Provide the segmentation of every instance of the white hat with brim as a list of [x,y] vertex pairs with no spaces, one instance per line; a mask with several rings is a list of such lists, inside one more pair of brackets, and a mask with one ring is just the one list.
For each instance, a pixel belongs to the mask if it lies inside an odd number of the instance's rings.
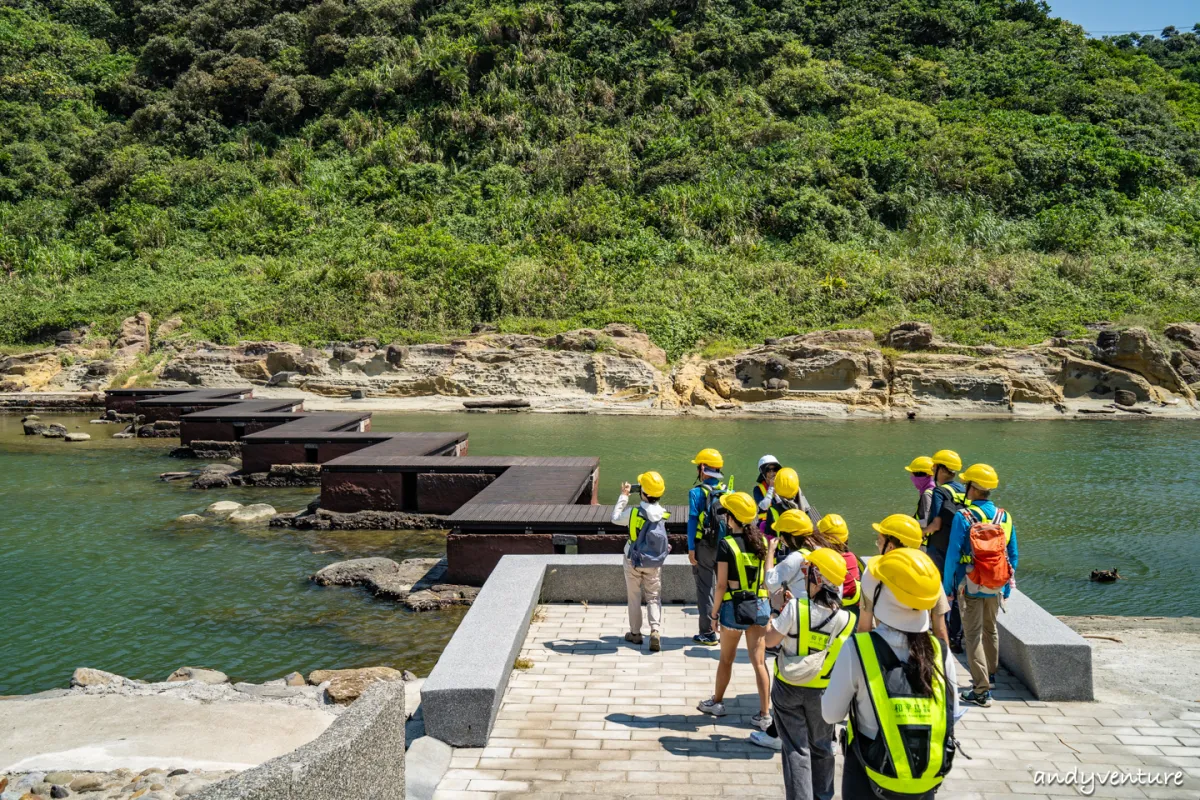
[[[907,607],[899,602],[885,584],[880,590],[877,601],[873,601],[872,612],[876,619],[899,631],[911,633],[922,633],[930,630],[930,612]],[[865,597],[874,598],[876,588],[879,584],[878,579],[868,572],[863,573],[861,587]]]

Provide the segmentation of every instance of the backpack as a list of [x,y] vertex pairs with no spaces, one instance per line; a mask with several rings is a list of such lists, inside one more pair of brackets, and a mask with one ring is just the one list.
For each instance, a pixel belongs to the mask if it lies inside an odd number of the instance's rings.
[[998,594],[1012,577],[1013,571],[1007,556],[1007,546],[1011,524],[1006,526],[1002,524],[1006,512],[998,507],[993,519],[978,520],[968,507],[961,511],[967,518],[969,525],[968,537],[971,549],[972,563],[966,574],[968,580],[976,586],[967,588],[982,594]]
[[635,513],[641,518],[642,523],[635,539],[629,549],[629,560],[634,568],[646,568],[661,567],[669,554],[670,548],[665,525],[665,521],[670,515],[665,513],[663,518],[653,523],[647,520],[638,507],[631,511],[631,518]]
[[705,505],[700,517],[700,524],[696,538],[710,543],[715,547],[725,535],[720,522],[720,513],[723,509],[720,503],[720,497],[732,491],[731,486],[732,480],[728,488],[724,483],[711,487],[701,482],[700,487],[705,496]]

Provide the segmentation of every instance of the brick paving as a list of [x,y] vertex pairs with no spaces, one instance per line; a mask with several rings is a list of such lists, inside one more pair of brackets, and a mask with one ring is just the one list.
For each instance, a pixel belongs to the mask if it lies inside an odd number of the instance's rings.
[[[698,713],[696,703],[712,693],[718,649],[693,645],[690,638],[697,628],[695,606],[665,607],[663,652],[653,653],[622,640],[628,622],[624,605],[546,605],[535,616],[521,655],[533,666],[515,670],[487,747],[457,750],[433,800],[598,800],[655,797],[783,796],[779,755],[749,744],[750,718],[758,710],[754,679],[744,651],[740,652],[726,700],[730,715],[719,719]],[[1094,797],[1200,799],[1200,706],[1036,702],[1012,676],[1002,671],[998,676],[992,709],[972,708],[958,726],[958,737],[970,761],[960,755],[937,797],[958,800],[1014,800],[1085,795],[1074,786],[1035,785],[1035,773],[1143,771],[1159,776],[1182,772],[1183,786],[1094,786]],[[964,686],[969,676],[964,665],[958,676]]]

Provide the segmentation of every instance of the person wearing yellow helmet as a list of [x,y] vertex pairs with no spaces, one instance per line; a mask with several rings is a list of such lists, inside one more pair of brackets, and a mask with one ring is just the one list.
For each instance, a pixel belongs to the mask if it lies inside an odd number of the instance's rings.
[[[966,503],[965,487],[956,475],[962,467],[962,460],[956,451],[942,449],[932,455],[933,475],[936,488],[926,490],[928,512],[921,522],[925,538],[926,550],[944,576],[947,569],[946,556],[951,526],[955,516]],[[953,603],[948,620],[948,628],[953,652],[961,654],[963,633],[957,604]]]
[[929,509],[932,499],[932,491],[937,485],[934,476],[934,466],[931,456],[920,456],[913,459],[905,469],[910,475],[910,480],[918,492],[918,503],[915,518],[923,523],[928,516]]
[[848,571],[841,553],[829,548],[817,548],[807,554],[808,567],[803,582],[794,586],[794,594],[767,627],[766,645],[780,648],[776,656],[771,696],[775,733],[756,731],[751,734],[752,743],[781,751],[786,800],[833,798],[835,772],[834,727],[823,720],[821,705],[821,696],[842,648],[854,631],[855,616],[841,607],[841,592]]
[[975,464],[962,471],[960,478],[965,484],[966,505],[952,521],[942,586],[946,594],[955,596],[961,613],[967,659],[972,678],[972,689],[961,694],[964,701],[986,707],[992,704],[990,691],[998,664],[999,642],[996,623],[1002,600],[1010,595],[1019,554],[1016,531],[1011,516],[992,501],[991,494],[1001,484],[996,470],[985,464]]
[[858,616],[861,596],[860,583],[862,565],[859,559],[848,547],[849,530],[844,518],[838,514],[829,514],[821,517],[817,526],[818,531],[827,542],[829,547],[841,554],[847,567],[847,574],[843,585],[842,598],[843,607]]
[[[890,515],[880,522],[871,524],[877,534],[877,550],[881,556],[900,548],[921,549],[922,533],[919,523],[909,515],[897,513]],[[876,585],[869,572],[862,577],[862,598],[860,602],[858,632],[866,632],[873,629],[875,622],[872,612],[871,599]],[[950,612],[951,604],[947,597],[941,595],[932,610],[931,625],[934,634],[949,647],[949,638],[946,615]]]
[[798,473],[793,468],[785,467],[778,470],[771,485],[763,496],[759,498],[759,486],[755,490],[755,496],[760,514],[760,527],[767,536],[769,541],[776,538],[775,524],[781,514],[789,510],[797,509],[811,516],[811,509],[801,491]]
[[688,553],[695,583],[699,616],[699,631],[693,638],[694,643],[707,646],[717,646],[718,638],[711,618],[713,589],[716,577],[717,545],[723,534],[720,528],[719,498],[726,492],[721,471],[724,465],[723,455],[714,448],[703,448],[692,461],[697,471],[696,485],[689,491],[689,512],[687,533]]
[[[661,569],[670,550],[665,524],[670,515],[659,503],[666,490],[665,482],[659,472],[647,471],[636,477],[642,501],[629,511],[627,524],[629,536],[624,549],[625,560],[624,570],[627,593],[629,628],[624,641],[640,646],[642,642],[642,602],[646,603],[650,632],[649,650],[654,653],[661,650]],[[621,494],[614,508],[611,521],[618,525],[628,503],[632,486],[627,482],[622,484]]]
[[[954,726],[958,713],[956,662],[952,654],[929,632],[931,612],[942,592],[939,572],[929,556],[915,548],[899,547],[871,560],[863,582],[872,586],[873,629],[852,635],[838,657],[822,697],[822,717],[831,726],[849,718],[845,735],[841,797],[858,799],[880,797],[932,798],[953,764],[955,749]],[[896,700],[903,697],[903,717]],[[914,734],[924,737],[920,743],[911,739]]]
[[[807,554],[817,548],[830,546],[829,541],[816,531],[808,514],[798,509],[789,509],[780,514],[774,525],[777,536],[768,539],[768,550],[766,584],[774,608],[782,608],[784,604],[784,593],[790,585],[797,585],[802,582],[808,567]],[[780,551],[786,551],[786,557],[778,558]]]
[[713,598],[712,623],[720,622],[720,654],[713,695],[696,706],[701,712],[717,716],[725,716],[724,694],[728,686],[742,633],[746,633],[746,648],[757,684],[760,708],[751,721],[755,728],[766,730],[771,724],[768,700],[769,678],[765,665],[765,626],[771,615],[764,579],[767,555],[767,543],[757,525],[757,508],[750,494],[732,491],[719,497],[720,515],[726,533],[718,548],[717,575]]

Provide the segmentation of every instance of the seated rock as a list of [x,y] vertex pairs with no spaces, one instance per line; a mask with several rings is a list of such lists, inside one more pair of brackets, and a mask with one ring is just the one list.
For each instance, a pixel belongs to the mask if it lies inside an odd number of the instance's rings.
[[377,666],[358,669],[326,670],[315,670],[308,675],[309,684],[318,685],[328,682],[326,693],[333,702],[340,704],[348,704],[355,700],[373,683],[380,681],[403,681],[403,673],[390,667]]
[[101,670],[89,668],[79,668],[74,671],[71,680],[71,687],[118,685],[125,683],[127,679],[119,675]]
[[53,423],[46,426],[44,430],[41,431],[41,435],[46,438],[63,438],[69,433],[66,427],[60,424]]
[[196,681],[207,684],[221,684],[229,682],[229,677],[224,673],[213,669],[190,667],[181,667],[168,676],[167,682],[173,682]]
[[84,433],[72,432],[64,435],[63,438],[65,442],[80,442],[89,441],[92,437],[88,434]]
[[912,350],[927,349],[933,346],[934,338],[933,328],[930,324],[921,322],[904,322],[892,328],[884,338],[883,345],[899,349]]

